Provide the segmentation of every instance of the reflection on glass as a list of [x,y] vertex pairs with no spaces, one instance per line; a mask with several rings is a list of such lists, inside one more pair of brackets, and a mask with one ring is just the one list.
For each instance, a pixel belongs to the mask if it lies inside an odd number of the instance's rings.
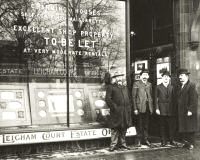
[[39,113],[40,116],[42,117],[46,117],[47,114],[46,113],[44,110],[41,110]]
[[45,95],[44,92],[38,92],[38,97],[40,98],[44,98]]
[[81,92],[77,91],[76,93],[75,91],[75,95],[77,98],[81,98],[82,95]]
[[22,107],[22,104],[19,102],[8,102],[7,105],[8,108],[13,109],[18,109]]
[[[89,101],[88,95],[95,99],[105,98],[105,94],[99,95],[99,88],[101,87],[104,74],[109,71],[114,73],[117,70],[126,68],[126,53],[125,10],[125,2],[113,0],[82,0],[78,1],[70,0],[67,1],[70,7],[66,9],[66,1],[60,0],[53,0],[53,2],[46,0],[29,0],[27,1],[17,1],[13,4],[6,1],[1,9],[3,14],[1,18],[0,29],[1,32],[0,37],[0,50],[1,54],[0,73],[4,77],[2,81],[7,82],[8,77],[12,77],[12,83],[25,82],[44,83],[42,84],[56,83],[54,86],[59,93],[55,93],[53,89],[49,85],[48,90],[52,90],[52,94],[47,95],[47,91],[40,89],[38,93],[34,93],[35,97],[30,98],[31,104],[37,102],[37,105],[25,105],[25,107],[44,107],[46,111],[40,111],[39,114],[42,118],[50,115],[62,114],[66,116],[68,106],[69,112],[82,120],[77,114],[84,115],[84,110],[78,110],[76,108],[85,107],[85,102],[88,102],[87,107],[87,114],[91,117],[95,106],[101,108],[105,106],[104,100],[97,100],[94,106],[94,101]],[[1,92],[0,97],[3,100],[20,100],[21,104],[16,102],[8,104],[17,108],[22,107],[22,101],[27,93],[31,96],[27,88],[27,92],[19,92],[15,94],[11,92]],[[65,83],[67,67],[69,72],[70,88],[73,84],[77,90],[76,92],[69,96],[69,107],[67,104],[66,92],[61,94],[58,90],[60,83]],[[97,87],[93,94],[89,93],[91,85]],[[68,54],[69,68],[66,61],[66,55]],[[9,8],[18,8],[12,13]],[[7,108],[3,103],[0,108]],[[80,122],[75,117],[73,121]],[[77,88],[76,83],[81,87]],[[91,114],[88,113],[91,109]]]
[[[65,112],[66,114],[67,108],[67,104],[66,95],[58,94],[54,93],[56,94],[51,93],[53,94],[47,96],[49,111],[51,113],[61,112],[59,113]],[[69,110],[70,112],[74,112],[75,110],[75,108],[73,102],[73,96],[71,95],[69,95],[70,108]]]
[[82,109],[78,109],[77,112],[77,113],[79,116],[83,116],[84,115],[84,111]]
[[17,117],[15,112],[2,112],[2,120],[15,120]]
[[109,115],[110,114],[110,110],[108,109],[101,109],[102,115],[105,116]]
[[45,107],[46,105],[45,101],[41,101],[43,100],[39,101],[39,107]]
[[0,109],[6,109],[7,105],[7,103],[5,102],[0,102]]
[[15,93],[13,92],[1,92],[1,99],[6,99],[4,100],[11,99],[15,99]]
[[76,102],[78,107],[82,107],[83,105],[83,104],[82,100],[77,100],[77,102]]
[[95,102],[95,106],[99,108],[101,108],[105,106],[106,104],[104,100],[96,100]]

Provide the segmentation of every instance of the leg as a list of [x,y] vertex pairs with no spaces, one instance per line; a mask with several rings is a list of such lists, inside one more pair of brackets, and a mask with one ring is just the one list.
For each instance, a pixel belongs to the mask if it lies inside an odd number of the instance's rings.
[[126,135],[127,129],[122,129],[120,130],[119,143],[121,144],[119,144],[121,148],[128,149],[128,150],[131,148],[127,147],[125,137],[126,139]]
[[136,146],[139,147],[141,146],[142,132],[143,128],[142,130],[142,114],[141,112],[138,116],[137,114],[136,121],[136,133],[137,131],[136,140]]
[[148,135],[149,123],[149,119],[150,113],[148,111],[144,114],[143,123],[143,131],[144,135],[143,133],[144,137],[144,143],[149,146],[151,146],[151,144],[148,140]]
[[186,133],[186,138],[188,142],[188,149],[193,149],[194,148],[195,138],[195,133],[193,132],[188,132],[190,133]]
[[111,138],[110,151],[115,151],[113,150],[117,149],[117,146],[119,138],[119,133],[118,129],[114,128],[112,129],[111,130]]
[[148,135],[149,123],[149,113],[145,113],[144,115],[143,122],[143,132],[144,140],[147,140],[148,139]]
[[176,122],[175,124],[176,120],[174,116],[169,116],[167,122],[168,123],[169,135],[170,144],[173,145],[177,145],[174,140],[175,133],[176,127]]
[[161,146],[165,146],[166,144],[166,119],[165,121],[166,117],[164,116],[160,116],[159,121],[160,119],[160,130],[161,142]]
[[120,131],[119,140],[120,146],[126,146],[126,130],[125,129],[121,129]]

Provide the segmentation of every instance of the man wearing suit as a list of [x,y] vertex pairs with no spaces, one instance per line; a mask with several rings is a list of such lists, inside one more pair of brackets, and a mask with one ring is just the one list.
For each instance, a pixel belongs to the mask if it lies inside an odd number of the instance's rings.
[[155,102],[156,106],[156,114],[159,115],[160,129],[161,142],[161,146],[165,146],[167,143],[167,135],[169,135],[169,140],[171,145],[176,145],[176,143],[174,141],[174,136],[176,124],[176,116],[175,118],[177,111],[176,112],[175,96],[175,92],[173,87],[170,83],[170,75],[169,71],[165,70],[162,74],[162,83],[157,86],[155,99],[156,98]]
[[143,140],[145,145],[151,146],[151,144],[148,140],[148,135],[149,121],[149,117],[152,112],[153,112],[152,95],[152,87],[151,83],[148,82],[149,74],[148,70],[144,69],[143,69],[140,74],[140,80],[136,82],[133,85],[132,92],[132,96],[134,111],[135,116],[136,114],[136,125],[137,137],[136,142],[138,147],[141,146],[141,141]]
[[184,141],[184,147],[188,148],[189,149],[193,149],[194,147],[195,137],[195,133],[197,130],[198,129],[197,124],[197,113],[198,101],[198,97],[195,84],[191,82],[190,83],[189,76],[190,72],[186,69],[180,69],[178,73],[178,76],[180,81],[180,85],[178,91],[178,122],[179,128],[178,126],[179,131],[182,135],[182,137]]

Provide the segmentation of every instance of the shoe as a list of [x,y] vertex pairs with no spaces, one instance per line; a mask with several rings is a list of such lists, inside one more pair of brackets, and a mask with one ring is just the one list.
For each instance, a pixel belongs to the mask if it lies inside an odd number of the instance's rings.
[[161,147],[165,147],[167,144],[165,142],[161,142]]
[[116,150],[118,149],[114,146],[113,146],[109,148],[109,151],[112,152],[115,150]]
[[139,139],[138,141],[137,139],[135,147],[136,146],[137,147],[141,147],[141,143]]
[[194,145],[189,145],[188,148],[189,150],[193,150],[194,149]]
[[189,147],[189,143],[188,145],[187,143],[183,145],[183,148],[188,148]]
[[176,142],[172,140],[171,142],[170,140],[170,145],[175,146],[177,146],[177,143]]
[[125,145],[121,145],[123,146],[120,146],[120,148],[128,150],[132,149],[131,148]]
[[150,142],[147,140],[145,140],[144,144],[150,147],[152,146]]
[[161,140],[161,147],[165,147],[167,144],[165,140]]
[[184,144],[183,147],[184,148],[191,150],[193,150],[194,149],[194,145],[190,144]]

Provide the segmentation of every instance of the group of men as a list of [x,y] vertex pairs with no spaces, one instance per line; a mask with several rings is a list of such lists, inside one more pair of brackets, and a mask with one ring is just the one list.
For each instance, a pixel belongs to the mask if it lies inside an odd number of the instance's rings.
[[[106,92],[106,101],[107,105],[110,109],[110,118],[111,138],[110,151],[116,150],[120,148],[125,149],[130,149],[126,144],[125,138],[127,129],[131,126],[134,118],[136,122],[135,124],[137,134],[136,137],[136,146],[140,147],[142,143],[151,147],[152,145],[149,139],[149,122],[150,116],[154,113],[158,115],[159,121],[158,127],[160,128],[161,146],[167,145],[168,140],[171,145],[176,145],[174,139],[177,127],[182,139],[183,143],[183,147],[190,149],[194,149],[194,141],[195,133],[197,130],[197,115],[198,97],[195,84],[189,81],[189,73],[187,69],[180,69],[178,72],[179,85],[173,86],[171,83],[171,77],[170,72],[166,70],[162,72],[162,83],[156,86],[155,93],[153,96],[152,89],[152,84],[148,82],[149,76],[149,72],[147,69],[143,69],[140,74],[140,79],[133,84],[131,93],[129,92],[129,88],[127,87],[126,78],[125,74],[116,74],[113,76],[111,78],[112,83],[108,84]],[[176,126],[176,121],[179,123]]]

